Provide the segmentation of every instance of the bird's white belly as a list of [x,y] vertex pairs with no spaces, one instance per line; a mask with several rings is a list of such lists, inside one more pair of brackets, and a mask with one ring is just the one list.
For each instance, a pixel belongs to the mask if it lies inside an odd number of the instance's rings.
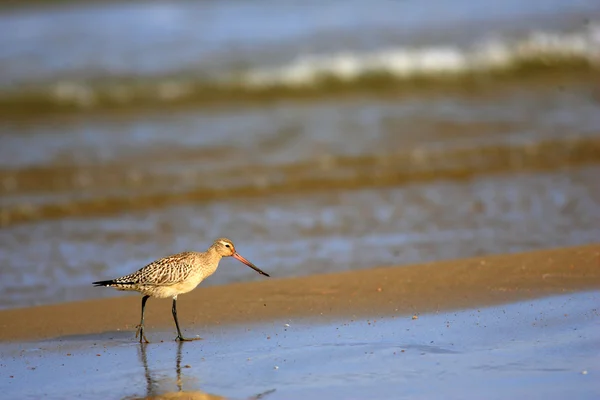
[[167,298],[172,297],[189,292],[196,288],[201,282],[202,278],[197,279],[191,279],[171,285],[167,286],[147,286],[143,288],[142,293],[157,298]]

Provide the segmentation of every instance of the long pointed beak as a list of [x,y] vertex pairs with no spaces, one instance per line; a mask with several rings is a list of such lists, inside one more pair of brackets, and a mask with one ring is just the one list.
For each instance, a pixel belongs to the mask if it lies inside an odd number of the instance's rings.
[[236,252],[232,256],[249,267],[253,269],[260,274],[269,277],[270,275],[260,269],[243,257]]

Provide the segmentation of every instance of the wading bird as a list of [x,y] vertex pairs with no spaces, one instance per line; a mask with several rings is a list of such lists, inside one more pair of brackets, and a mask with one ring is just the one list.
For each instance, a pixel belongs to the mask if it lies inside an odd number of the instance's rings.
[[215,272],[222,257],[233,257],[245,264],[259,273],[268,277],[269,275],[236,252],[233,242],[226,238],[216,239],[206,252],[185,252],[172,255],[155,261],[133,273],[116,279],[94,282],[94,286],[105,286],[124,291],[136,291],[142,293],[141,314],[141,320],[137,328],[136,339],[139,335],[140,344],[143,341],[148,342],[144,332],[144,313],[146,302],[150,297],[163,298],[173,297],[172,312],[177,331],[176,340],[183,341],[197,340],[201,338],[183,338],[178,322],[176,304],[178,295],[189,292],[195,288],[206,278]]

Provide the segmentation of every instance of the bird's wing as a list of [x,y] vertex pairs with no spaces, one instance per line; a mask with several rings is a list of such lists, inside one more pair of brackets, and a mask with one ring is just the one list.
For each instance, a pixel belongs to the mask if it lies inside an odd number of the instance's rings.
[[192,271],[193,254],[189,252],[185,252],[172,255],[155,261],[149,264],[132,274],[119,278],[116,283],[127,284],[164,285],[170,285],[178,283],[188,278]]

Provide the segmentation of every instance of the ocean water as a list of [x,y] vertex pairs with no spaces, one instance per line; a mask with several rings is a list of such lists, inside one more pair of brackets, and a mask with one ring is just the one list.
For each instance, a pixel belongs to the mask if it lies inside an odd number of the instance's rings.
[[[252,1],[139,1],[125,2],[36,3],[0,9],[0,308],[14,307],[117,295],[113,290],[91,290],[89,282],[128,273],[157,258],[183,250],[203,250],[218,236],[233,238],[240,253],[276,277],[290,276],[598,242],[600,235],[600,4],[596,1],[471,2],[459,1]],[[262,278],[227,259],[205,285]]]

